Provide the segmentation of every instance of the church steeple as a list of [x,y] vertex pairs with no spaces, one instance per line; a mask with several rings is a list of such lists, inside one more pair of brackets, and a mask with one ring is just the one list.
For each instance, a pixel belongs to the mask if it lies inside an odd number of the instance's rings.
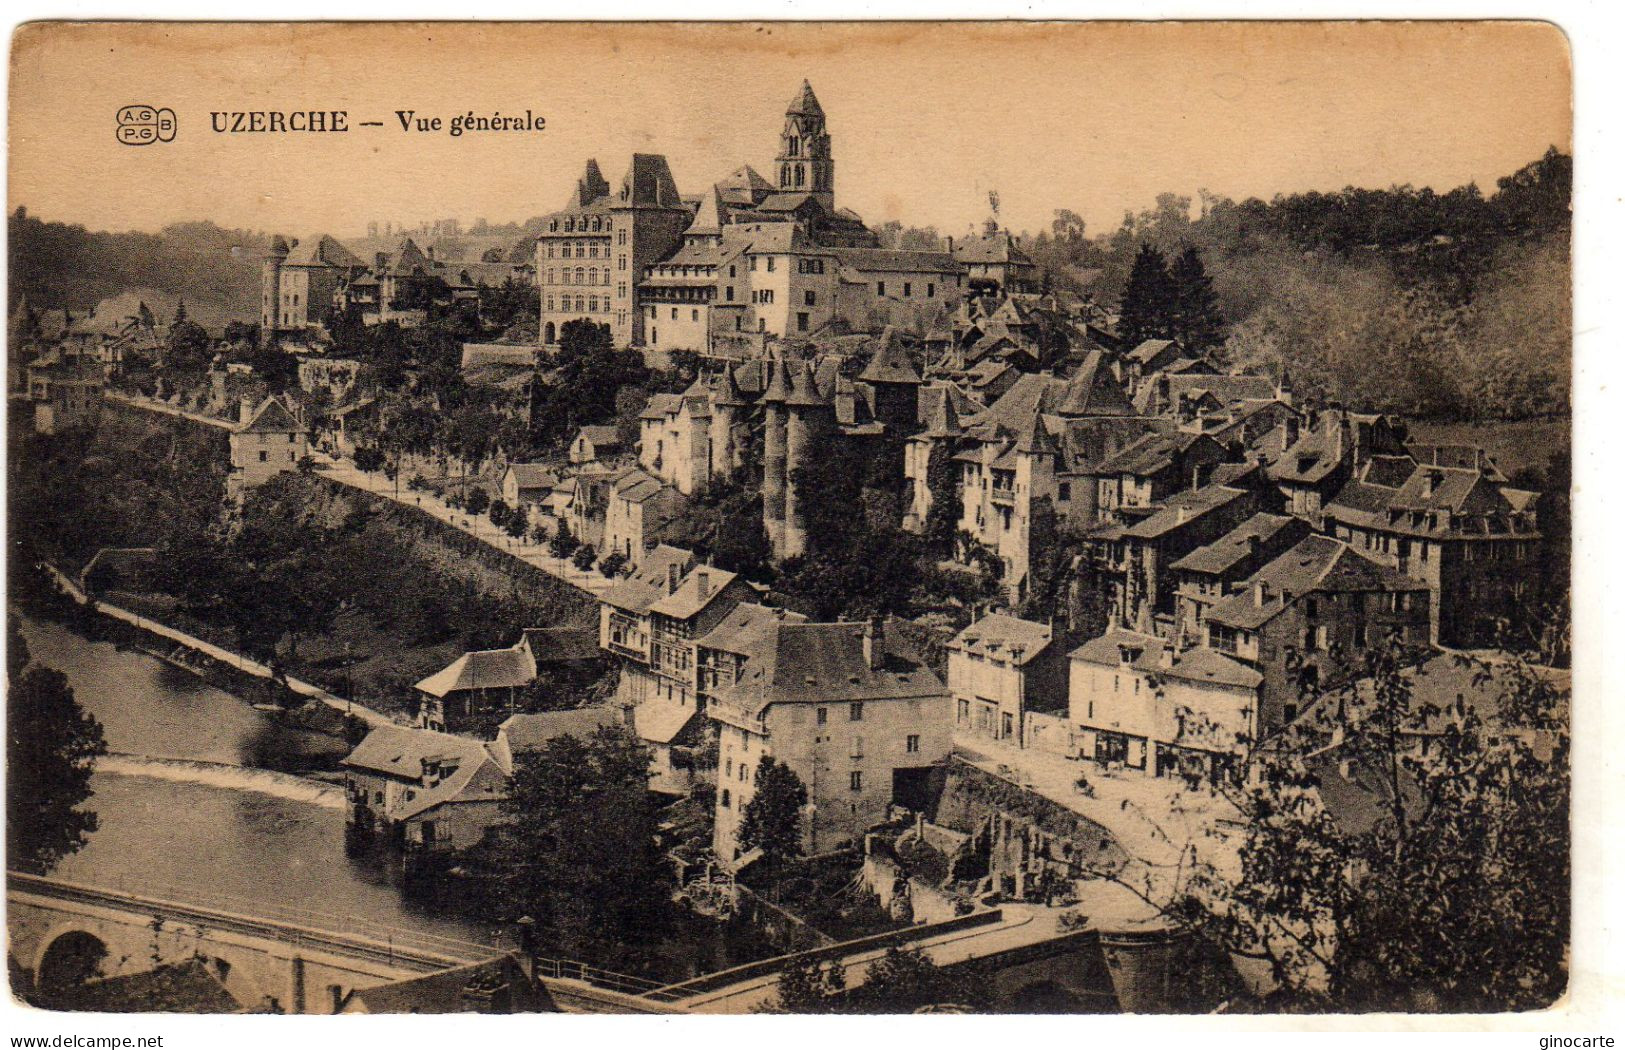
[[828,209],[833,211],[833,161],[824,113],[809,82],[804,80],[801,90],[787,110],[780,151],[776,161],[778,191],[782,193],[805,193],[817,196]]

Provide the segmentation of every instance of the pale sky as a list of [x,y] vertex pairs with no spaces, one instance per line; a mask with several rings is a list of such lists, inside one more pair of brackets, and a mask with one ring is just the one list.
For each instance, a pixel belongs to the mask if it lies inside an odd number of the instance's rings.
[[[1037,232],[1060,206],[1079,212],[1098,234],[1168,190],[1194,197],[1200,187],[1230,198],[1404,183],[1444,190],[1474,179],[1488,195],[1498,177],[1571,140],[1570,61],[1561,32],[1540,23],[1244,23],[707,25],[25,24],[13,38],[8,199],[42,218],[113,230],[154,230],[169,222],[208,218],[226,227],[358,236],[369,221],[517,220],[558,209],[590,155],[615,185],[634,151],[665,153],[683,194],[695,194],[744,162],[771,178],[785,107],[808,77],[827,113],[836,163],[836,200],[876,225],[891,219],[957,234],[987,215],[987,191],[997,189],[1006,226]],[[347,109],[347,134],[213,134],[210,111]],[[548,119],[544,133],[404,134],[392,112],[521,114],[528,108]],[[173,108],[180,126],[173,142],[130,148],[114,141],[116,111],[131,103]]]

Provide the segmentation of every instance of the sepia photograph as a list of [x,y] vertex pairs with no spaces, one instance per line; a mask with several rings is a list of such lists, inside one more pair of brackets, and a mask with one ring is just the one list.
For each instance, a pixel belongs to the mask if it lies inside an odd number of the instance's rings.
[[7,108],[6,942],[9,995],[20,1010],[115,1014],[821,1014],[1491,1015],[1548,1011],[1572,994],[1571,627],[1574,76],[1564,31],[1536,21],[531,23],[43,22],[13,30]]

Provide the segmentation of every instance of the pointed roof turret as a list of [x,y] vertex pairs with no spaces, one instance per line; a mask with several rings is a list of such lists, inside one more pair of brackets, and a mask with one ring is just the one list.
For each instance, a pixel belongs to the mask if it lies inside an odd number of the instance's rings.
[[618,207],[662,208],[673,209],[685,208],[665,156],[654,154],[634,154],[621,187]]
[[879,348],[857,378],[859,382],[874,384],[893,384],[920,385],[922,381],[903,345],[899,334],[893,326],[887,326],[882,334]]
[[764,402],[782,404],[786,402],[790,392],[790,387],[785,364],[781,359],[770,359],[767,366],[768,370],[768,381],[762,397]]
[[1126,416],[1135,414],[1132,405],[1121,388],[1103,365],[1103,355],[1098,349],[1089,353],[1065,386],[1055,412],[1063,416]]
[[787,115],[801,114],[823,116],[824,112],[808,80],[804,79],[800,92],[790,105],[787,111]]
[[923,436],[930,438],[945,438],[956,437],[962,433],[959,421],[959,416],[951,388],[944,386],[932,386],[923,388],[922,393],[925,402],[923,414],[926,425]]
[[795,407],[822,407],[831,404],[830,399],[820,393],[812,367],[808,361],[802,359],[797,368],[786,401],[787,405]]
[[746,407],[748,403],[734,373],[733,365],[725,365],[713,389],[713,403],[720,407]]
[[1018,452],[1029,454],[1059,454],[1060,447],[1045,425],[1041,413],[1035,410],[1031,415],[1022,420],[1016,429],[1014,449]]
[[685,235],[721,235],[723,207],[720,188],[714,186],[702,195],[699,207],[693,220],[685,231]]
[[588,159],[582,176],[577,182],[563,210],[571,211],[587,207],[610,194],[610,185],[602,174],[595,159]]

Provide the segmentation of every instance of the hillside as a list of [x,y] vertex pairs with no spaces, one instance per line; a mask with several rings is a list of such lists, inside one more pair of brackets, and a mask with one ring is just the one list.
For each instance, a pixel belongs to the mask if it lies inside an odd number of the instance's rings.
[[67,308],[81,315],[109,299],[145,299],[156,316],[167,320],[179,300],[184,299],[189,313],[208,327],[217,327],[232,319],[252,321],[257,317],[260,292],[259,257],[269,240],[267,234],[225,229],[208,222],[170,225],[157,234],[92,232],[81,226],[37,220],[20,209],[8,218],[10,280],[7,295],[8,314],[23,295],[35,309]]

